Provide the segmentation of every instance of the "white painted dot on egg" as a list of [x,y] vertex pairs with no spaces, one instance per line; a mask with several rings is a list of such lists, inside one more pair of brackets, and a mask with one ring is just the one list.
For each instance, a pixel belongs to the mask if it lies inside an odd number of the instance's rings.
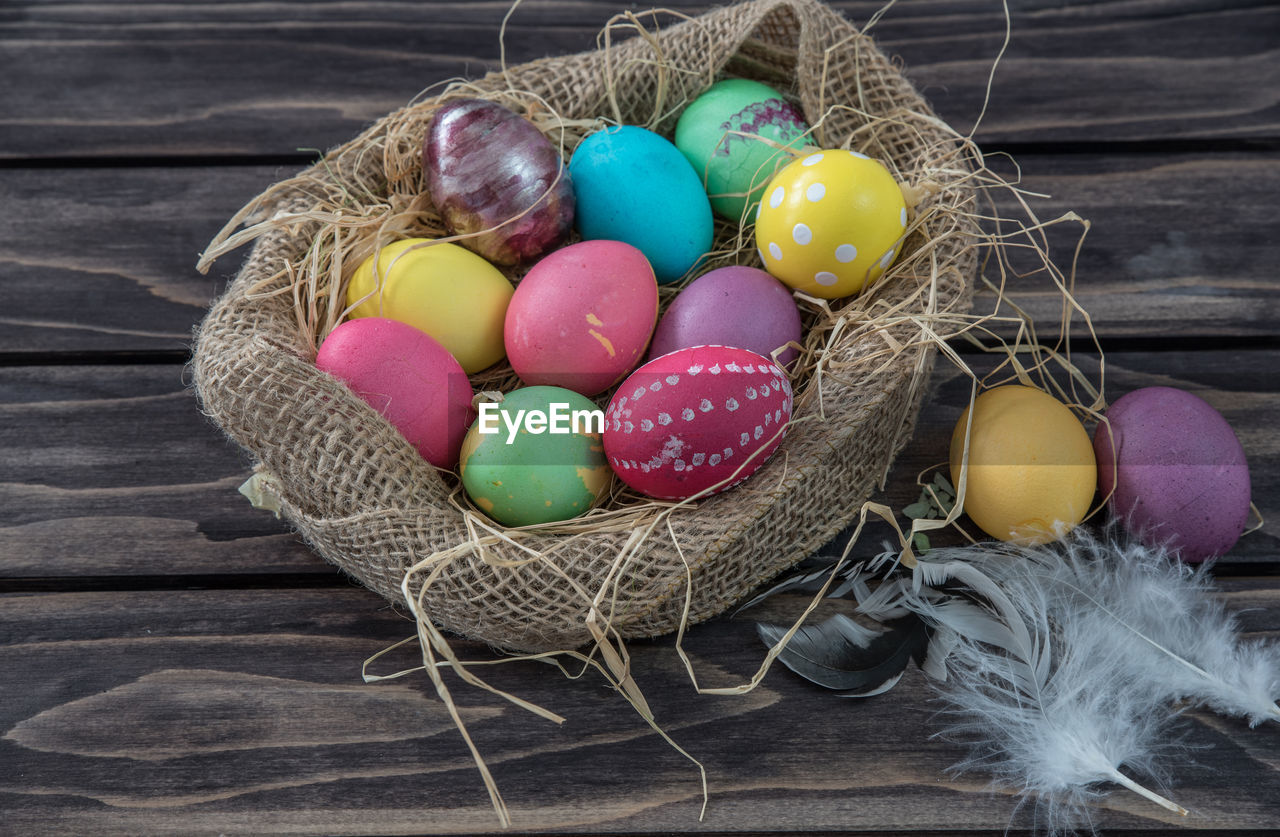
[[757,252],[760,259],[761,263],[766,263],[766,258],[765,253],[763,249],[757,246]]
[[668,425],[672,423],[672,418],[668,413],[664,412],[659,412],[657,419],[659,424],[664,426]]
[[817,202],[822,200],[826,192],[825,185],[819,182],[816,182],[809,185],[806,190],[806,198],[811,202]]
[[857,248],[852,244],[846,243],[838,246],[835,251],[835,257],[838,262],[847,263],[854,261],[857,257]]
[[709,372],[714,375],[719,375],[722,371],[720,366],[718,362],[708,369]]
[[761,212],[762,208],[762,204],[757,203],[755,209],[754,217],[758,222]]
[[697,452],[691,458],[691,462],[694,467],[702,466],[706,458],[706,454],[702,452]]
[[879,263],[881,268],[886,269],[892,264],[895,254],[895,250],[890,250],[882,257]]
[[736,411],[740,406],[736,399],[731,397],[727,399],[725,405],[726,409],[731,412]]
[[668,385],[674,386],[679,383],[679,376],[676,374],[671,374],[666,377],[665,380]]
[[676,459],[673,464],[674,470],[678,472],[685,470],[686,464],[682,459]]
[[654,428],[654,423],[648,418],[641,420],[640,425],[641,430],[645,432],[651,432]]
[[840,278],[835,274],[828,271],[820,271],[814,275],[815,281],[820,285],[827,286],[831,286],[837,283]]
[[792,233],[792,237],[795,242],[800,245],[808,245],[812,240],[812,231],[808,226],[803,223],[797,223],[793,228]]
[[699,407],[700,411],[704,413],[709,412],[714,409],[712,402],[709,399],[703,398],[700,403]]
[[759,440],[762,436],[764,431],[762,425],[757,425],[754,430],[754,439]]
[[823,153],[819,152],[810,155],[802,160],[802,165],[807,167],[815,165],[823,159]]
[[851,150],[850,149],[849,153],[856,158],[865,160],[870,158],[869,156],[863,153]]
[[770,207],[776,209],[781,205],[785,197],[785,188],[779,184],[771,193],[769,201]]
[[746,432],[742,432],[740,440],[740,446],[746,446],[750,441],[750,435]]
[[726,460],[732,457],[734,453],[733,449],[730,447],[726,447],[723,451],[723,456]]
[[901,226],[906,227],[908,222],[908,218],[907,211],[904,206],[900,211],[900,222]]
[[697,375],[703,370],[703,366],[699,364],[695,364],[687,368],[686,372],[690,375]]
[[623,432],[629,434],[634,431],[634,425],[631,421],[624,422]]
[[770,242],[768,246],[769,252],[775,261],[779,261],[784,257],[780,246],[775,242]]
[[661,381],[654,381],[649,385],[649,390],[656,393],[662,389],[662,385]]
[[695,417],[694,411],[690,408],[685,407],[682,412],[682,418],[686,421],[692,421]]
[[717,453],[710,456],[708,460],[709,465],[714,466],[720,464],[722,459],[721,455]]

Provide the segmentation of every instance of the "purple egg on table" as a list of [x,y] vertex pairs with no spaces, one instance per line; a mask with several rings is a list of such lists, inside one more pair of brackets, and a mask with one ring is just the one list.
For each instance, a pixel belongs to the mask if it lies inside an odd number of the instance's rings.
[[[763,270],[746,266],[729,266],[713,270],[696,279],[683,289],[672,302],[658,324],[650,345],[649,360],[673,351],[699,345],[722,345],[746,349],[771,359],[774,351],[790,342],[800,343],[802,334],[800,315],[792,294],[783,284]],[[799,354],[793,346],[780,353],[776,361],[785,368]]]
[[1105,413],[1109,423],[1100,423],[1093,438],[1101,492],[1110,494],[1109,509],[1147,544],[1168,543],[1187,562],[1197,562],[1226,553],[1243,533],[1250,511],[1251,494],[1249,471],[1243,448],[1226,419],[1202,398],[1180,389],[1156,386],[1135,390],[1116,400]]

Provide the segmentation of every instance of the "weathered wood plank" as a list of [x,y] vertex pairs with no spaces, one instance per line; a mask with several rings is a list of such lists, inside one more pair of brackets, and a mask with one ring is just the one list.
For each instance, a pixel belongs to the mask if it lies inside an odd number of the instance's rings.
[[[1280,518],[1280,443],[1274,429],[1280,425],[1280,402],[1274,394],[1280,389],[1280,352],[1272,351],[1220,351],[1113,353],[1106,355],[1105,377],[1100,377],[1096,356],[1074,356],[1073,361],[1096,387],[1102,381],[1108,403],[1135,389],[1148,386],[1172,386],[1193,392],[1220,411],[1239,437],[1249,462],[1254,502],[1267,525],[1242,537],[1220,563],[1245,565],[1274,563],[1280,555],[1280,536],[1274,522]],[[946,473],[951,433],[970,397],[971,377],[944,360],[940,360],[932,381],[931,397],[922,410],[911,442],[900,455],[885,488],[884,501],[898,511],[919,498],[916,476],[923,473],[927,481],[939,469]],[[888,526],[874,525],[863,534],[859,554],[872,554],[893,532]],[[980,378],[989,374],[995,365],[995,359],[966,356],[965,361]],[[929,535],[934,544],[960,544],[964,539],[947,529]],[[821,551],[837,555],[848,541],[849,530]],[[976,538],[982,533],[962,518],[966,530]],[[989,383],[1001,382],[1007,377],[1007,370]],[[1066,385],[1066,376],[1055,374],[1055,380]]]
[[[510,3],[496,2],[245,4],[9,4],[0,20],[0,75],[10,81],[0,93],[0,157],[239,153],[277,154],[337,144],[431,85],[454,76],[476,77],[499,66],[499,28]],[[1035,0],[1011,4],[1013,38],[996,75],[995,93],[979,134],[986,142],[1044,142],[1278,136],[1280,110],[1270,94],[1280,81],[1274,32],[1280,24],[1274,4],[1237,0],[1226,6],[1208,0],[1126,1],[1060,4]],[[1006,30],[1000,4],[984,2],[896,4],[872,29],[884,51],[897,57],[944,118],[967,132],[981,112],[988,77]],[[597,34],[614,13],[649,6],[608,0],[525,3],[512,17],[506,41],[508,63],[595,48]],[[863,0],[830,4],[861,26],[885,4]],[[663,5],[692,15],[713,4],[680,1]]]
[[[366,686],[358,679],[362,661],[408,635],[410,625],[367,593],[353,590],[40,595],[0,597],[0,662],[7,674],[0,712],[0,753],[9,769],[0,774],[0,810],[8,830],[105,834],[291,831],[297,833],[433,833],[498,831],[497,824],[471,760],[424,675]],[[464,719],[495,775],[519,831],[661,833],[673,831],[1002,833],[1015,808],[1008,793],[988,793],[980,776],[949,779],[943,771],[962,754],[955,745],[930,738],[933,710],[927,685],[914,670],[888,695],[861,702],[841,700],[776,668],[753,693],[737,697],[698,696],[669,640],[632,644],[632,669],[664,729],[707,769],[711,801],[701,824],[698,770],[655,735],[594,672],[570,682],[548,666],[525,661],[477,671],[498,686],[566,716],[562,727],[534,718],[495,697],[450,680]],[[1280,726],[1258,728],[1196,712],[1186,722],[1195,762],[1172,761],[1172,796],[1194,812],[1185,821],[1120,791],[1111,795],[1099,819],[1106,833],[1203,833],[1212,828],[1264,834],[1280,816]],[[743,684],[764,658],[750,620],[718,620],[693,628],[684,643],[704,687]],[[1246,630],[1273,641],[1280,637],[1280,587],[1270,578],[1232,581],[1227,606],[1251,606]],[[414,653],[405,647],[374,667],[378,673],[415,665]],[[486,649],[461,641],[454,644],[465,660],[491,658]],[[1016,833],[1031,826],[1029,809],[1011,818]]]
[[[248,250],[228,254],[204,277],[194,270],[197,257],[229,217],[269,184],[293,173],[276,167],[242,167],[42,169],[0,170],[0,199],[13,213],[0,240],[0,265],[9,293],[0,321],[0,352],[34,360],[49,352],[186,351],[192,329]],[[1272,218],[1273,196],[1280,191],[1280,169],[1270,155],[1245,153],[1202,156],[1179,154],[1120,155],[1029,155],[1022,160],[1021,188],[1048,198],[1027,197],[1039,221],[1051,221],[1073,210],[1092,224],[1077,262],[1076,294],[1103,336],[1167,337],[1272,336],[1280,319],[1280,287],[1275,280],[1276,248]],[[1062,297],[1041,274],[1011,283],[1015,298],[1046,329],[1058,321]],[[1066,272],[1083,226],[1065,221],[1049,229],[1050,258]],[[1006,190],[992,192],[1001,216],[1033,225]],[[1033,268],[1033,259],[1010,247],[1021,270]],[[994,157],[991,168],[1012,179],[1013,168]]]
[[[0,508],[4,509],[0,538],[0,577],[15,579],[107,576],[262,575],[333,572],[267,513],[253,509],[234,489],[248,474],[248,458],[204,419],[175,366],[69,367],[0,368]],[[1274,529],[1280,515],[1280,405],[1273,394],[1280,389],[1280,352],[1272,351],[1120,354],[1108,357],[1107,394],[1111,400],[1136,387],[1163,383],[1195,391],[1223,412],[1240,436],[1251,464],[1255,502],[1270,526],[1243,538],[1226,559],[1233,563],[1280,561],[1280,539]],[[969,393],[968,379],[944,361],[937,368],[934,397],[923,409],[915,436],[892,471],[883,497],[897,510],[916,499],[915,475],[946,460],[950,434]],[[863,536],[867,550],[875,551],[888,529],[875,527]],[[985,358],[969,356],[968,361],[981,374],[992,365]],[[1086,357],[1077,362],[1096,381],[1096,365]],[[825,552],[841,549],[848,538],[840,537]]]

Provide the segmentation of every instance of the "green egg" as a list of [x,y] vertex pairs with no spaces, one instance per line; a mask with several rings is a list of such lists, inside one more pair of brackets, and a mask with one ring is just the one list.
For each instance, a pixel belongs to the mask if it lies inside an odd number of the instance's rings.
[[804,145],[808,127],[799,111],[772,88],[762,83],[744,79],[727,79],[714,84],[685,108],[676,126],[675,143],[703,180],[714,212],[732,221],[742,221],[749,206],[757,202],[774,171],[792,159],[785,151],[755,137],[763,137],[790,148],[798,149]]
[[491,518],[505,526],[520,526],[566,520],[587,512],[607,491],[612,477],[602,446],[603,414],[592,401],[577,393],[560,387],[535,386],[518,389],[506,395],[501,403],[481,405],[480,414],[463,441],[460,459],[462,483],[470,499]]

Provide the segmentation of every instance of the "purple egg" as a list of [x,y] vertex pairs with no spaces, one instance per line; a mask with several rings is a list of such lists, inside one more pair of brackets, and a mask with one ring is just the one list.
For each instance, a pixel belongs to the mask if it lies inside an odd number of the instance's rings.
[[1224,416],[1199,397],[1177,388],[1149,387],[1130,392],[1113,403],[1106,413],[1112,432],[1100,423],[1093,440],[1102,494],[1114,491],[1109,501],[1110,510],[1147,544],[1169,543],[1185,561],[1198,562],[1227,552],[1241,536],[1249,516],[1251,496],[1249,471],[1242,446]]
[[[676,350],[699,345],[722,345],[745,349],[770,358],[775,350],[792,341],[799,343],[802,335],[800,315],[791,292],[779,281],[763,270],[745,266],[729,266],[713,270],[696,279],[683,289],[671,303],[655,330],[649,353],[650,360]],[[777,362],[785,368],[799,354],[793,347],[778,354]]]

